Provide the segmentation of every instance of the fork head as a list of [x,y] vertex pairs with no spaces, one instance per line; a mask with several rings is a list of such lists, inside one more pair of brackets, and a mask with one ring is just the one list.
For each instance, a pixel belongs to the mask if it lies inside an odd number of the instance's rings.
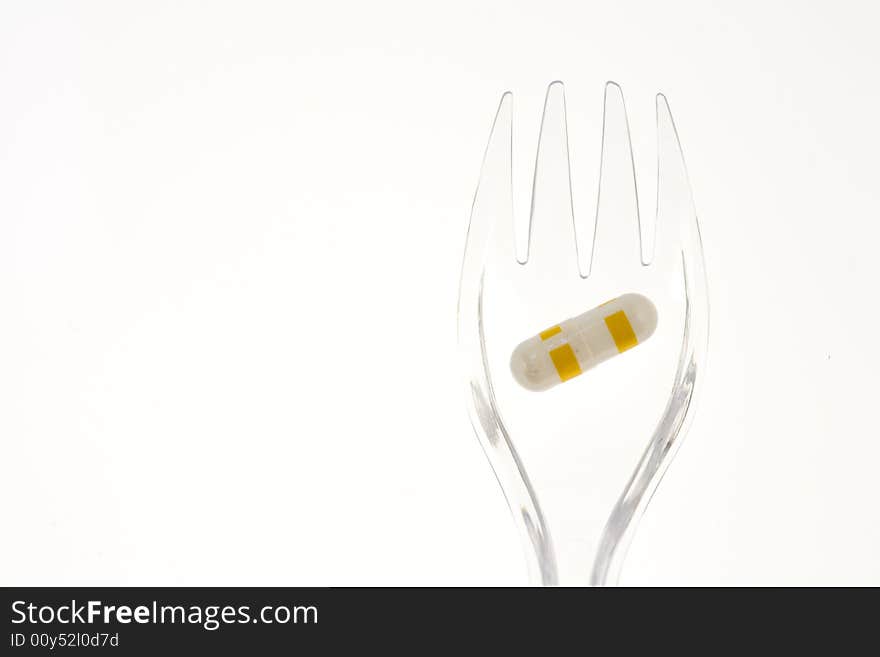
[[[560,81],[547,87],[532,175],[525,243],[516,259],[513,176],[513,94],[507,93],[501,99],[484,161],[469,228],[459,296],[459,338],[472,421],[523,533],[534,582],[613,582],[635,524],[685,432],[693,407],[696,373],[702,367],[708,330],[708,307],[699,230],[677,134],[665,96],[656,95],[657,142],[656,210],[653,221],[645,222],[639,201],[651,183],[638,184],[629,123],[621,87],[611,82],[605,88],[594,211],[579,212],[583,175],[571,165],[565,89]],[[643,291],[660,307],[660,324],[665,338],[654,343],[652,359],[611,370],[540,399],[514,386],[506,367],[511,347],[532,333],[621,293]]]

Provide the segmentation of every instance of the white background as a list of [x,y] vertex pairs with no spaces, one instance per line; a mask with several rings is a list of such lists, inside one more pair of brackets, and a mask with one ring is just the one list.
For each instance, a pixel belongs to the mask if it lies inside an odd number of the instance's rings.
[[667,93],[681,133],[702,224],[712,301],[709,371],[696,422],[641,526],[624,572],[624,584],[880,584],[878,381],[877,237],[880,220],[880,103],[876,9],[868,2],[668,2],[573,2],[3,3],[0,13],[0,581],[4,584],[525,584],[525,566],[504,500],[466,419],[455,359],[455,300],[467,216],[491,119],[501,91],[512,89],[522,118],[536,129],[541,97],[551,79],[565,80],[572,122],[585,134],[598,128],[603,82],[614,78],[626,92],[634,132],[652,139],[653,93]]

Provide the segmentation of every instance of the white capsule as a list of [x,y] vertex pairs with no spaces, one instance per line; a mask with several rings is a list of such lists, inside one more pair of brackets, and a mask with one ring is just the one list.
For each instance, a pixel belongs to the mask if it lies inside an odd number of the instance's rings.
[[598,364],[643,342],[653,334],[657,324],[657,311],[652,302],[642,295],[631,293],[618,297],[580,315],[562,322],[521,343],[512,354],[510,365],[515,380],[528,390],[542,391],[575,377]]

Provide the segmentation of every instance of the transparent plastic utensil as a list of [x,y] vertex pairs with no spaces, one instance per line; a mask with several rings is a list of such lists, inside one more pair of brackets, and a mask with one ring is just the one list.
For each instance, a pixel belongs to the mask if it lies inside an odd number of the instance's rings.
[[[639,199],[627,111],[619,85],[606,84],[602,125],[602,146],[593,227],[575,223],[574,192],[586,187],[571,175],[564,86],[556,81],[547,87],[532,185],[526,262],[516,262],[513,197],[513,95],[503,94],[492,127],[471,212],[459,290],[458,339],[471,422],[507,500],[525,547],[532,584],[615,584],[638,521],[687,432],[705,362],[709,319],[708,295],[699,228],[677,132],[665,96],[656,95],[657,164],[655,225],[645,225],[639,212]],[[626,292],[643,292],[659,306],[659,346],[618,366],[606,365],[543,394],[518,390],[505,363],[513,346],[550,325]]]

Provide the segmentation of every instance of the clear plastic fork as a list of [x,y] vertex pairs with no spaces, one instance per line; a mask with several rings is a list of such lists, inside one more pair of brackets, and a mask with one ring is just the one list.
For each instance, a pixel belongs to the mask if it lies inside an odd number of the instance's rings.
[[[575,198],[585,186],[570,171],[567,112],[563,84],[554,81],[546,92],[532,187],[526,255],[522,263],[516,261],[512,184],[513,146],[512,93],[503,94],[492,127],[471,212],[459,290],[458,338],[471,422],[507,500],[524,545],[531,581],[535,584],[615,584],[636,526],[689,428],[705,363],[709,321],[708,295],[700,232],[678,136],[665,96],[656,95],[657,163],[655,223],[642,221],[629,123],[621,88],[613,82],[606,85],[602,121],[602,145],[593,222],[575,221]],[[506,366],[511,349],[522,339],[621,293],[644,290],[659,308],[658,338],[616,361],[544,394],[518,390]]]

